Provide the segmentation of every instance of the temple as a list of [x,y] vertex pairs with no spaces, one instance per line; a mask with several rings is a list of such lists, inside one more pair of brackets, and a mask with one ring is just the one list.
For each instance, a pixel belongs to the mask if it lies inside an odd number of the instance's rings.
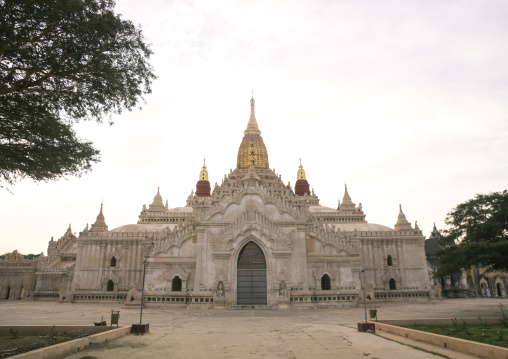
[[[163,188],[158,188],[151,204],[142,206],[136,222],[112,229],[107,226],[107,207],[101,204],[99,214],[90,228],[86,226],[76,237],[69,228],[59,240],[49,242],[47,254],[31,260],[17,256],[0,261],[0,299],[18,298],[40,300],[84,301],[115,300],[130,305],[139,304],[144,258],[148,257],[146,266],[145,301],[148,305],[206,305],[212,307],[241,307],[264,306],[271,308],[298,306],[357,306],[363,299],[363,283],[369,301],[429,299],[430,288],[424,246],[425,239],[419,228],[408,221],[401,207],[392,209],[396,222],[393,227],[367,222],[362,205],[352,201],[347,185],[337,208],[324,207],[310,186],[302,162],[295,158],[296,182],[294,188],[282,181],[281,176],[269,167],[268,153],[255,114],[255,101],[252,97],[249,119],[237,155],[236,168],[225,175],[221,183],[210,186],[208,170],[204,162],[192,192],[183,206],[171,208],[162,199]],[[9,272],[5,269],[9,260],[16,260],[24,264]],[[364,267],[364,284],[359,268]]]

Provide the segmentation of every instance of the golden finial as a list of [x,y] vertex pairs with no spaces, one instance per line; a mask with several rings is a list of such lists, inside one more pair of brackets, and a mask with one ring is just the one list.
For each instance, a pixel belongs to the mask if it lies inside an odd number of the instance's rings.
[[261,134],[261,131],[259,130],[255,115],[255,111],[254,109],[255,105],[255,101],[253,97],[253,91],[252,89],[251,107],[251,112],[247,128],[244,132],[244,134]]
[[200,181],[208,181],[208,173],[206,165],[206,159],[204,159],[204,161],[202,169],[200,173],[199,180]]
[[306,180],[306,175],[305,170],[304,170],[301,162],[301,158],[300,159],[299,171],[298,169],[297,173],[297,180]]

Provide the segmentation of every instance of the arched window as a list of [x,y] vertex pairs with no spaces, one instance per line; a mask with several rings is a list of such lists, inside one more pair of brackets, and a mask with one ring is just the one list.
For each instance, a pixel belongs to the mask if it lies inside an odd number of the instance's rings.
[[110,263],[110,267],[116,267],[116,257],[114,256],[112,256]]
[[387,265],[389,266],[393,266],[393,261],[391,255],[388,255],[387,260]]
[[502,285],[501,283],[497,283],[496,288],[497,286],[497,291],[498,297],[502,297]]
[[389,282],[390,290],[396,290],[396,282],[392,277]]
[[172,281],[172,291],[181,291],[182,289],[182,280],[177,276],[175,276]]
[[9,299],[10,291],[10,285],[7,285],[3,287],[2,290],[1,294],[2,294],[0,299]]
[[324,290],[331,290],[331,286],[330,277],[326,274],[324,274],[321,279],[321,289]]
[[112,280],[110,280],[112,279],[108,280],[107,285],[107,291],[113,291],[114,289],[114,284]]

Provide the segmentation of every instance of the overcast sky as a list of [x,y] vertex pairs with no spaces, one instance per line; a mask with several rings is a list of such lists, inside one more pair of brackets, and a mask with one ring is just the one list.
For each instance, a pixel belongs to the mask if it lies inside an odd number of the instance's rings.
[[117,0],[117,12],[140,25],[155,54],[151,58],[158,77],[142,109],[116,116],[114,126],[83,122],[75,127],[81,137],[93,141],[102,153],[102,162],[82,177],[38,184],[25,180],[0,193],[0,254],[17,249],[24,254],[46,252],[48,240],[61,237],[70,223],[76,233],[95,221],[103,198],[105,219],[110,229],[136,222],[143,204],[151,204],[158,187],[171,208],[182,206],[195,186],[205,155],[212,187],[236,166],[237,151],[249,118],[251,89],[256,100],[256,116],[269,156],[270,167],[294,185],[300,157],[310,183],[324,206],[335,207],[343,195],[345,181],[354,203],[361,202],[368,221],[394,227],[400,202],[410,223],[416,220],[427,237],[435,221],[441,230],[447,213],[458,204],[478,194],[507,189],[508,176],[508,1],[258,1],[207,1]]

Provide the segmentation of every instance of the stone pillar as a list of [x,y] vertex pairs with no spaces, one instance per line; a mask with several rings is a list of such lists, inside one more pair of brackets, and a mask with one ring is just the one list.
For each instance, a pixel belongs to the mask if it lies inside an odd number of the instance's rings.
[[106,245],[105,243],[101,243],[99,248],[100,248],[99,252],[98,263],[99,268],[98,269],[98,281],[100,289],[101,290],[103,290],[103,282],[102,277],[103,273],[104,261],[105,251]]
[[129,256],[129,250],[130,246],[128,244],[124,244],[121,248],[122,252],[122,257],[120,262],[119,281],[118,285],[118,289],[129,289],[129,285],[127,275],[127,270],[129,267],[129,262],[128,264]]
[[[197,235],[195,246],[195,254],[196,258],[195,267],[193,291],[202,290],[205,286],[205,280],[203,270],[206,264],[206,254],[209,249],[207,239],[207,234],[203,228],[198,228],[200,229],[196,229]],[[222,281],[227,281],[229,280],[223,277]],[[210,254],[210,260],[212,257]]]
[[398,261],[397,260],[398,267],[397,269],[401,279],[401,281],[400,285],[401,289],[407,285],[407,280],[405,272],[404,252],[401,244],[398,240],[396,244],[396,249]]
[[[297,231],[293,240],[293,255],[297,258],[306,258],[306,245],[305,232],[301,231]],[[303,260],[300,264],[298,268],[299,268],[299,278],[301,278],[302,284],[304,290],[308,290],[309,286],[309,282],[307,272],[308,274],[307,260]]]

